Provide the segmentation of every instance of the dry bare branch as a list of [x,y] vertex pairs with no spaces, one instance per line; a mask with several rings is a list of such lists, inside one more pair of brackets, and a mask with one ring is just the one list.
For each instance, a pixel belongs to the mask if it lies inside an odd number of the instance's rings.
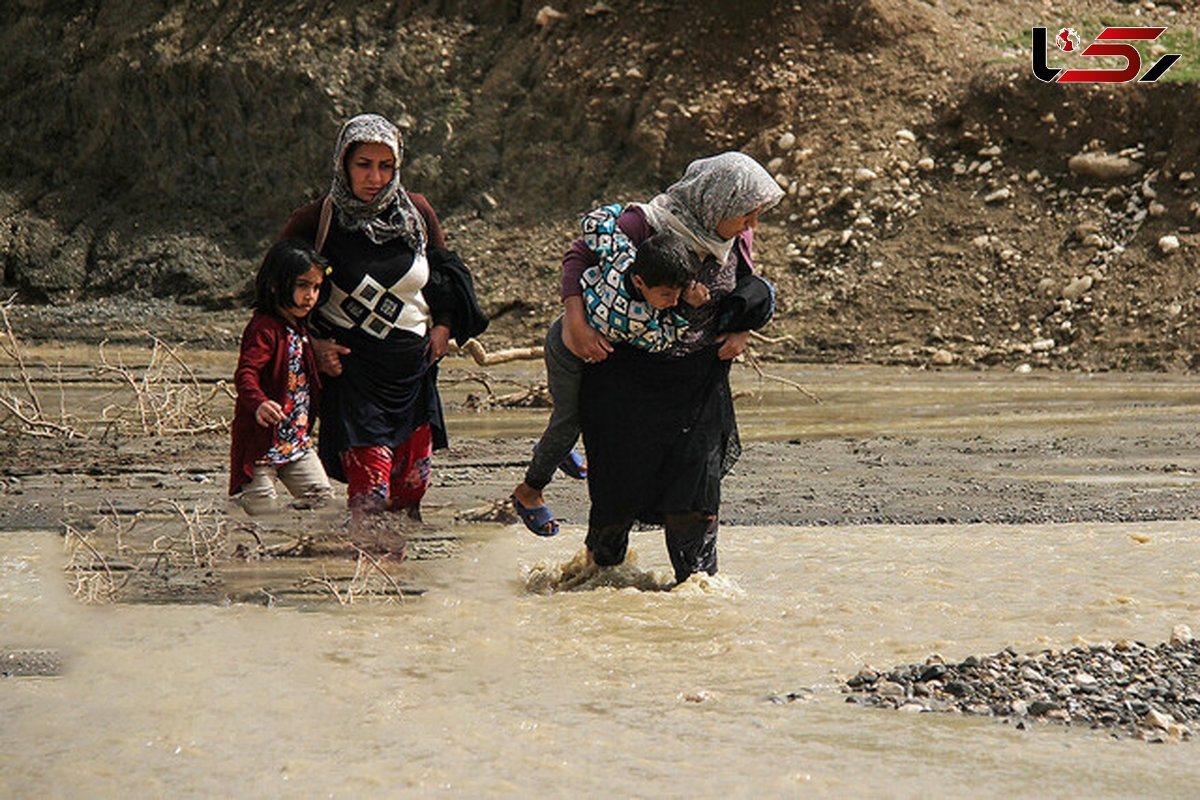
[[518,392],[492,398],[492,405],[504,408],[548,408],[554,406],[547,384],[536,384]]
[[[16,364],[19,378],[27,399],[5,392],[0,394],[0,405],[9,412],[4,421],[14,416],[23,423],[21,431],[34,435],[47,437],[62,436],[69,438],[79,437],[84,438],[83,434],[68,423],[64,408],[60,407],[59,422],[54,422],[46,418],[43,407],[25,358],[24,348],[13,330],[8,312],[17,298],[15,294],[0,304],[0,322],[3,326],[3,334],[0,338],[0,347]],[[59,373],[60,397],[62,392],[61,377]]]
[[[67,562],[64,566],[64,571],[73,577],[75,584],[72,595],[88,603],[94,603],[112,601],[129,580],[128,573],[119,583],[114,576],[108,560],[90,543],[90,534],[83,534],[69,524],[65,524],[64,546],[68,553]],[[89,557],[86,563],[79,558],[81,550],[86,551]]]
[[[159,338],[147,332],[152,344],[148,363],[136,371],[128,366],[119,357],[115,363],[109,357],[105,348],[107,340],[100,344],[99,366],[95,370],[96,375],[111,376],[131,390],[143,433],[150,435],[193,435],[228,430],[229,422],[223,417],[214,417],[207,406],[218,396],[234,397],[226,382],[220,380],[206,394],[194,370],[180,355],[178,347],[172,347]],[[110,406],[104,409],[102,419],[110,425],[122,414],[109,417]]]
[[170,506],[181,518],[186,528],[187,539],[193,562],[197,567],[212,568],[221,552],[227,538],[227,523],[223,513],[211,503],[203,507],[197,504],[190,512],[172,498],[161,501]]
[[514,510],[511,501],[508,497],[494,501],[488,505],[462,511],[455,514],[455,522],[493,522],[505,524],[517,523],[519,519]]
[[0,319],[3,323],[4,329],[4,337],[0,344],[8,355],[16,362],[22,383],[36,412],[35,417],[41,419],[42,411],[40,401],[34,388],[25,362],[23,349],[12,328],[8,312],[15,303],[16,295],[15,293],[0,305]]
[[394,578],[390,575],[377,558],[364,549],[352,542],[350,542],[351,547],[358,552],[360,563],[364,558],[368,561],[375,572],[380,575],[391,588],[395,591],[395,595],[398,600],[403,600],[403,593],[399,585]]
[[336,582],[329,578],[327,574],[320,577],[310,575],[303,578],[298,582],[298,587],[303,588],[312,585],[320,586],[332,594],[339,604],[344,605],[353,602],[353,596],[345,597],[338,588]]
[[439,376],[439,384],[444,385],[454,385],[472,382],[481,384],[489,397],[495,396],[494,390],[492,387],[493,378],[486,373],[469,373],[461,377],[451,376]]
[[795,337],[789,334],[778,337],[768,337],[756,331],[749,331],[750,338],[762,343],[769,344],[792,343],[796,341]]
[[35,408],[32,414],[22,409],[20,400],[14,396],[0,394],[0,405],[24,424],[24,432],[32,435],[49,437],[58,436],[63,436],[67,438],[87,438],[85,435],[68,426],[53,422],[40,418],[41,411]]
[[112,528],[117,555],[124,555],[126,551],[124,540],[133,530],[141,520],[143,515],[139,512],[132,514],[128,525],[122,524],[119,513],[109,498],[106,502],[108,509],[108,516],[101,516],[100,524],[96,527],[98,531],[102,525]]
[[488,353],[484,345],[477,340],[473,338],[460,347],[452,344],[458,350],[467,354],[480,366],[489,366],[519,360],[538,360],[543,358],[543,348],[539,346],[506,349]]
[[821,404],[824,402],[818,396],[800,384],[789,379],[765,373],[761,367],[757,359],[752,354],[746,353],[746,362],[754,369],[761,379],[775,381],[791,387],[799,391],[811,400],[816,404]]

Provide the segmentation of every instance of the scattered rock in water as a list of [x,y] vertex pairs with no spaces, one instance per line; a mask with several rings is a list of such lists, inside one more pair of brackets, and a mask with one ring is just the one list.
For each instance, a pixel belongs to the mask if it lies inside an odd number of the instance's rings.
[[801,687],[798,689],[783,695],[771,695],[765,698],[767,702],[779,705],[797,702],[807,702],[813,699],[815,693],[813,689],[806,687]]
[[52,650],[12,650],[8,651],[0,650],[0,677],[34,677],[57,676],[62,674],[63,662],[61,655],[57,652]]
[[848,702],[906,711],[946,711],[994,717],[1038,720],[1111,731],[1114,736],[1126,736],[1156,742],[1189,739],[1200,720],[1200,640],[1193,639],[1187,626],[1177,626],[1170,642],[1156,645],[1125,641],[1076,647],[1066,651],[1046,650],[1020,655],[1011,647],[990,656],[968,658],[957,664],[942,664],[940,657],[930,657],[924,664],[901,665],[882,673],[866,667],[843,683]]

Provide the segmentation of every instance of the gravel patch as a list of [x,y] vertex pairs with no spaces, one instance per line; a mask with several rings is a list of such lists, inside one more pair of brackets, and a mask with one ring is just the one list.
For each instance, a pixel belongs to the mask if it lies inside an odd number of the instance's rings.
[[960,663],[947,663],[935,653],[920,664],[899,665],[886,672],[865,668],[843,683],[847,703],[912,712],[947,712],[987,716],[1016,721],[1016,727],[1023,730],[1035,722],[1108,730],[1117,738],[1129,737],[1154,742],[1189,740],[1200,722],[1200,644],[1186,626],[1180,625],[1169,642],[1154,645],[1129,641],[1082,646],[1063,651],[1044,650],[1021,655],[1011,647],[993,655],[967,658]]
[[52,650],[0,650],[0,677],[33,677],[56,676],[61,675],[63,670],[63,661],[60,653]]

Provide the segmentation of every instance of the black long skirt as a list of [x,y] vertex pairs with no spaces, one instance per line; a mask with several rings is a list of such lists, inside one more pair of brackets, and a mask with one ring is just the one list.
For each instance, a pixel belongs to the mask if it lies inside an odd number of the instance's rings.
[[619,344],[605,360],[584,369],[580,413],[589,468],[590,522],[593,526],[618,524],[633,519],[660,524],[664,514],[690,512],[717,514],[720,502],[720,482],[740,454],[729,382],[730,362],[718,359],[716,346],[683,357],[659,355]]

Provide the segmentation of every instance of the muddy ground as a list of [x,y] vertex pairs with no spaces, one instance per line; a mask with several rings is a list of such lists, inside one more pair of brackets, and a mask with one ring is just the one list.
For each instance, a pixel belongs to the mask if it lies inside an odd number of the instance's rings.
[[[401,561],[452,557],[473,523],[501,523],[503,536],[529,536],[503,501],[521,477],[543,411],[472,411],[487,384],[497,394],[541,381],[541,370],[532,364],[481,370],[461,355],[448,360],[443,372],[453,443],[437,457],[422,524],[389,516],[359,536],[348,536],[343,502],[318,511],[285,509],[275,517],[252,520],[226,503],[228,443],[226,432],[154,435],[136,427],[132,404],[114,395],[121,387],[110,384],[98,396],[94,377],[62,368],[67,388],[38,382],[49,419],[56,391],[70,409],[64,418],[86,437],[37,436],[6,419],[7,435],[0,439],[0,530],[47,529],[62,533],[75,570],[69,580],[103,574],[80,590],[87,599],[170,601],[281,601],[287,596],[325,596],[330,587],[316,578],[332,562],[343,590],[368,552],[397,584],[376,590],[419,592]],[[996,375],[980,388],[956,372],[932,373],[891,368],[850,379],[826,413],[797,391],[765,402],[763,383],[744,364],[734,370],[745,439],[742,458],[723,484],[723,525],[853,526],[870,524],[1073,523],[1192,519],[1196,515],[1195,488],[1200,476],[1200,432],[1190,418],[1198,391],[1188,379],[1140,390],[1137,377],[1101,393],[1093,408],[1083,381],[1043,401],[1057,408],[1021,407],[1013,411],[937,407],[940,384],[986,395],[1037,377]],[[582,540],[587,511],[586,484],[560,476],[548,493],[566,535]],[[228,580],[251,564],[286,558],[296,565],[265,592],[262,587]],[[925,417],[904,421],[906,405],[873,412],[871,391],[891,381]],[[842,373],[808,372],[818,398]],[[203,424],[228,414],[229,398],[217,393]],[[37,350],[28,355],[27,369],[34,373],[49,355],[82,352]],[[790,433],[756,433],[775,419],[795,419]],[[128,412],[101,424],[95,415],[120,404]],[[866,420],[846,435],[830,431],[844,419]],[[216,376],[197,367],[200,383],[216,386]],[[803,422],[806,409],[825,415],[822,422]],[[10,376],[3,389],[19,395],[21,388]],[[894,421],[888,426],[871,420],[885,413]],[[229,360],[232,353],[209,353],[208,359]],[[498,435],[471,433],[491,425]],[[103,590],[123,587],[106,599]]]
[[[1042,434],[996,432],[963,437],[941,434],[744,442],[743,456],[723,484],[721,521],[730,525],[815,525],[1107,522],[1189,519],[1197,513],[1196,490],[1190,481],[1200,473],[1200,430],[1186,420],[1147,435],[1131,429],[1074,434],[1049,428]],[[1,453],[0,529],[56,527],[64,514],[64,502],[83,520],[111,502],[121,514],[148,510],[167,497],[190,507],[219,500],[227,480],[228,445],[224,436],[116,442],[49,442],[31,437],[6,437]],[[454,525],[454,516],[504,499],[519,480],[534,438],[524,436],[498,439],[454,438],[449,449],[436,453],[436,471],[426,506],[429,525]],[[586,523],[586,485],[561,476],[551,485],[554,512],[577,534]],[[1130,488],[1122,478],[1150,475],[1163,478],[1152,490]]]
[[[405,183],[431,199],[452,243],[471,267],[492,326],[482,339],[487,348],[536,344],[559,308],[557,265],[581,214],[599,202],[648,199],[697,157],[736,147],[763,161],[788,193],[762,220],[756,241],[758,268],[778,286],[779,311],[768,333],[792,338],[758,353],[764,361],[1033,374],[1147,370],[1184,375],[1196,369],[1199,193],[1193,6],[1097,0],[1071,3],[854,0],[715,2],[562,0],[548,16],[541,2],[407,4],[374,0],[329,4],[298,0],[281,7],[177,1],[58,4],[29,0],[0,24],[0,43],[12,62],[0,79],[0,282],[18,298],[9,314],[16,338],[32,347],[92,349],[74,368],[96,369],[95,346],[144,346],[149,332],[169,343],[232,353],[246,319],[246,288],[258,259],[293,208],[322,194],[329,181],[328,149],[342,118],[368,108],[390,115],[406,130]],[[728,524],[840,525],[879,522],[1025,522],[1191,518],[1198,437],[1181,416],[1146,429],[1111,422],[1074,433],[1055,427],[753,441],[725,486],[723,517]],[[149,436],[130,432],[128,416],[82,440],[35,436],[11,414],[0,439],[0,528],[73,526],[86,533],[109,511],[189,547],[166,497],[192,509],[221,501],[226,443],[223,434]],[[1088,41],[1106,24],[1164,25],[1185,59],[1157,84],[1043,84],[1029,70],[1031,27],[1074,27]],[[457,436],[438,462],[427,527],[414,527],[409,558],[450,553],[454,514],[500,501],[517,481],[532,433],[491,439]],[[333,511],[291,517],[260,547],[295,544],[292,528],[310,526],[336,540],[343,520]],[[555,509],[570,526],[585,520],[585,490],[564,480],[555,485]],[[1111,155],[1119,168],[1107,175],[1070,166],[1080,153]],[[36,376],[53,397],[55,357],[45,357]],[[22,392],[10,362],[1,389]],[[1051,62],[1068,67],[1069,57],[1051,48]]]

